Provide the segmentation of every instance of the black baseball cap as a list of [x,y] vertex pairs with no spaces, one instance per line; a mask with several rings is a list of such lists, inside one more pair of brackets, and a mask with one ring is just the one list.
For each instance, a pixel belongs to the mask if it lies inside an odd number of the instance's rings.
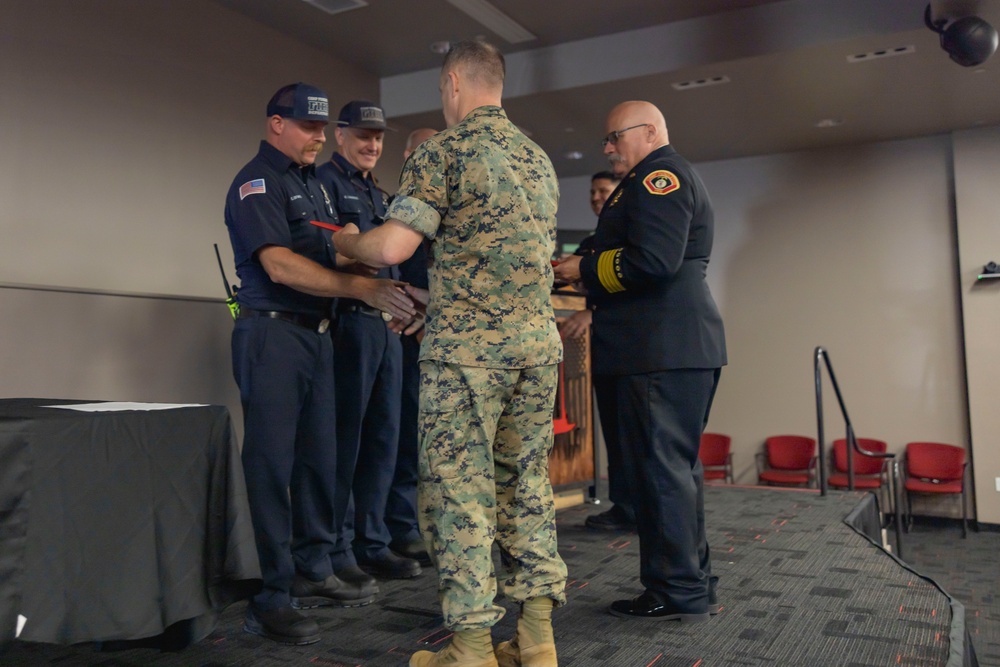
[[275,115],[291,119],[329,122],[329,104],[327,95],[320,89],[305,83],[300,82],[282,87],[272,97],[268,103],[266,113],[268,117]]
[[354,100],[345,105],[341,110],[336,124],[341,127],[350,127],[362,129],[370,129],[387,130],[383,109],[370,101],[362,100]]

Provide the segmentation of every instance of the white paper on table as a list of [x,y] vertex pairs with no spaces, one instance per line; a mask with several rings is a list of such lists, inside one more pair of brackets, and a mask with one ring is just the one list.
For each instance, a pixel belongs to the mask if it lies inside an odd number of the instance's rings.
[[27,620],[22,614],[18,614],[15,634],[15,638],[19,637]]
[[138,410],[142,411],[174,409],[189,407],[204,407],[208,404],[177,404],[155,403],[129,402],[101,402],[99,403],[90,403],[63,405],[59,405],[39,406],[42,407],[66,409],[87,412],[124,411],[133,411]]

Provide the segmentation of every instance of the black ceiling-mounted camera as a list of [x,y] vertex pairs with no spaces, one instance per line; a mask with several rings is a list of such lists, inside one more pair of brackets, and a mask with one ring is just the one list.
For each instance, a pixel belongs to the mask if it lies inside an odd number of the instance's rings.
[[981,66],[998,48],[998,33],[989,23],[977,16],[967,16],[952,20],[944,19],[932,20],[931,4],[928,4],[925,11],[925,23],[929,29],[939,34],[942,49],[946,51],[955,62],[966,67]]

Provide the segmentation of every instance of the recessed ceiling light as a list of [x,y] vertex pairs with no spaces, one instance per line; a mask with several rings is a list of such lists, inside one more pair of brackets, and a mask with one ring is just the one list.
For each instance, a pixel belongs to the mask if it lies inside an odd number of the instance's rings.
[[840,125],[844,122],[842,119],[832,118],[826,118],[819,121],[815,123],[815,126],[822,129],[835,127]]
[[448,41],[437,41],[430,44],[430,51],[433,53],[442,55],[447,54],[451,47],[451,43]]
[[721,75],[719,76],[709,77],[679,82],[671,83],[672,87],[676,90],[686,90],[729,83],[730,81],[728,76]]
[[573,150],[575,151],[569,151],[564,154],[564,158],[571,160],[581,160],[585,156],[582,152]]
[[910,45],[891,48],[881,49],[863,53],[848,55],[847,59],[849,63],[867,62],[872,60],[895,56],[912,54],[916,52],[915,46]]

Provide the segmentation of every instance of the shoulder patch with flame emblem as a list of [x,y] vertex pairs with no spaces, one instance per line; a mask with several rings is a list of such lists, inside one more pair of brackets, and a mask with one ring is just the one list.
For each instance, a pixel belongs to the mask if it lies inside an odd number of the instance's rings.
[[647,175],[642,182],[647,191],[655,195],[666,195],[679,189],[680,185],[678,178],[674,173],[666,170],[656,170]]

